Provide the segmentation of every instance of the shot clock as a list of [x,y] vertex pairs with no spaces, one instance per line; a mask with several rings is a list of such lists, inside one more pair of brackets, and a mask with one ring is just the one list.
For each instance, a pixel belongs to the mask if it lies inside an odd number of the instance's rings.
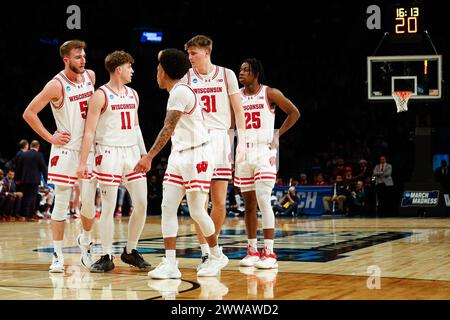
[[423,40],[423,33],[426,28],[424,25],[424,9],[422,5],[415,4],[417,5],[411,4],[413,5],[394,5],[391,9],[391,30],[392,40],[395,42],[417,42]]
[[403,34],[415,34],[421,31],[421,8],[417,6],[413,7],[399,7],[395,8],[395,28],[394,33],[398,35]]

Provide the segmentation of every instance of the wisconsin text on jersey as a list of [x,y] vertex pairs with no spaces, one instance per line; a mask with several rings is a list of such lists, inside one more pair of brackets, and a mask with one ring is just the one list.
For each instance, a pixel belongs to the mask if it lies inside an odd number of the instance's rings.
[[208,87],[206,88],[195,88],[193,89],[194,93],[198,94],[207,93],[213,93],[222,92],[222,87]]
[[88,91],[90,92],[87,92],[80,94],[72,96],[69,97],[69,101],[72,102],[77,101],[83,99],[90,98],[88,97],[92,96],[93,92],[92,91]]
[[111,109],[113,110],[117,110],[132,109],[136,109],[136,105],[134,104],[118,104],[116,105],[111,105]]

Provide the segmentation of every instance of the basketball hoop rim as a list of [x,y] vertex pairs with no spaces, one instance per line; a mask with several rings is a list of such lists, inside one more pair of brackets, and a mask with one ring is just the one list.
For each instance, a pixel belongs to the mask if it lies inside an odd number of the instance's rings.
[[413,91],[393,91],[392,94],[393,100],[394,100],[397,107],[397,112],[401,112],[409,110],[407,108],[408,102],[410,98],[414,93]]

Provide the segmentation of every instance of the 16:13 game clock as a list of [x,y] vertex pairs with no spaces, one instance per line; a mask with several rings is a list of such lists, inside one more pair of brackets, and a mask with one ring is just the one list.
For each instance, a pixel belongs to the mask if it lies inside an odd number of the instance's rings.
[[418,6],[403,6],[394,8],[395,12],[394,35],[412,35],[422,33],[422,8]]

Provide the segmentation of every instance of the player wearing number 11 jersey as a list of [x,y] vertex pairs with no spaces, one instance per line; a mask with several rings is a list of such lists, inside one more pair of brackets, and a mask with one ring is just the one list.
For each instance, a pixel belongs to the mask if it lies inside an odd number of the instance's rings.
[[135,172],[134,167],[142,155],[146,154],[145,146],[139,126],[138,115],[139,98],[136,91],[125,85],[131,82],[134,71],[132,67],[134,60],[129,53],[122,51],[114,51],[105,58],[105,66],[110,76],[110,81],[95,92],[88,103],[89,109],[80,154],[80,162],[77,172],[78,176],[82,178],[88,175],[87,163],[88,153],[95,139],[95,162],[93,173],[97,178],[100,184],[102,203],[102,214],[99,222],[102,245],[104,255],[91,266],[91,272],[107,272],[114,269],[112,250],[114,227],[113,215],[115,210],[118,188],[121,183],[125,185],[130,194],[134,209],[133,214],[130,218],[128,228],[128,240],[121,257],[122,261],[143,270],[150,269],[150,264],[143,259],[136,249],[138,241],[145,223],[147,204],[147,188],[146,175],[140,172]]
[[[82,251],[81,262],[85,267],[90,267],[92,263],[91,252],[91,238],[90,233],[95,217],[95,202],[96,182],[90,173],[82,180],[78,180],[76,170],[79,159],[79,153],[87,111],[87,102],[94,92],[95,76],[94,71],[85,69],[86,58],[85,49],[86,45],[84,41],[72,40],[62,44],[60,48],[60,55],[63,60],[65,68],[46,84],[42,91],[30,102],[23,115],[26,122],[44,139],[52,145],[48,171],[48,181],[55,183],[55,202],[51,217],[51,225],[54,249],[52,265],[50,267],[50,272],[64,272],[64,260],[62,252],[62,246],[66,214],[71,195],[72,185],[80,183],[82,205],[81,216],[83,231],[77,238],[77,243]],[[39,112],[50,103],[57,129],[53,135],[45,128],[38,116]]]

